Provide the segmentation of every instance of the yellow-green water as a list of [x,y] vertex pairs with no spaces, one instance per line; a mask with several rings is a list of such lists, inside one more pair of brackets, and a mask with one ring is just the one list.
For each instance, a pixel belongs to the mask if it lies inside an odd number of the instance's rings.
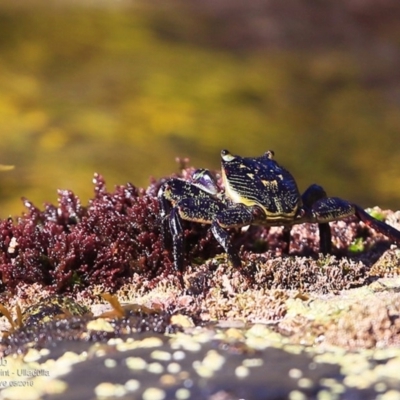
[[[161,177],[176,171],[175,157],[189,157],[195,167],[219,168],[220,149],[247,156],[260,154],[273,148],[277,160],[289,169],[298,180],[301,191],[314,181],[324,186],[330,194],[358,202],[365,207],[377,205],[400,210],[400,121],[399,104],[387,98],[385,91],[366,82],[363,64],[373,63],[380,74],[385,74],[385,68],[371,53],[355,54],[330,45],[318,50],[253,47],[237,49],[214,45],[211,41],[194,39],[208,29],[203,19],[192,16],[189,24],[184,10],[172,7],[161,14],[157,9],[123,4],[119,7],[87,7],[55,3],[50,6],[37,5],[27,8],[4,6],[0,7],[0,164],[16,165],[14,170],[0,173],[0,216],[17,215],[24,209],[19,198],[24,195],[40,207],[45,201],[56,202],[56,188],[71,189],[86,202],[93,192],[91,180],[94,172],[103,173],[109,187],[129,181],[138,186],[146,186],[150,176]],[[163,24],[167,20],[181,30],[179,39],[163,33]]]

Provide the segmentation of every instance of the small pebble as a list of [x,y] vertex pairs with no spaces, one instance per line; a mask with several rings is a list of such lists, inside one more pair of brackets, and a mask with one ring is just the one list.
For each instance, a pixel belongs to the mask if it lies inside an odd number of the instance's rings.
[[294,390],[290,392],[288,398],[289,396],[289,400],[306,400],[307,398],[305,394],[300,391],[296,390]]
[[253,359],[247,359],[243,360],[242,364],[247,367],[261,367],[264,363],[263,359],[259,358],[255,358]]
[[388,391],[387,392],[382,394],[377,397],[378,400],[399,400],[400,398],[400,391],[394,390],[393,389]]
[[189,390],[185,388],[180,388],[175,392],[175,396],[177,400],[185,400],[190,398],[191,394]]
[[181,371],[181,367],[180,364],[173,362],[169,364],[168,363],[167,370],[168,372],[172,374],[175,374]]
[[147,370],[151,373],[157,374],[161,374],[164,370],[164,368],[161,364],[157,362],[153,362],[153,363],[148,364]]
[[50,354],[50,350],[46,348],[44,348],[39,351],[41,356],[46,356]]
[[87,330],[99,331],[110,332],[114,332],[114,328],[113,327],[108,321],[103,318],[98,318],[96,319],[88,322],[86,326]]
[[387,389],[387,385],[383,382],[379,382],[374,385],[374,389],[378,392],[385,392]]
[[244,366],[238,366],[235,370],[235,375],[239,378],[246,378],[249,374],[250,372],[248,368]]
[[112,368],[116,367],[117,363],[114,359],[105,359],[104,361],[104,365],[108,368]]
[[135,370],[141,370],[146,369],[147,365],[147,363],[143,358],[137,357],[130,357],[126,358],[125,362],[128,367],[129,368]]
[[149,337],[140,341],[139,346],[137,347],[144,348],[158,347],[163,345],[163,341],[158,337]]
[[46,394],[59,394],[65,392],[68,388],[68,384],[65,382],[58,379],[54,379],[48,380],[48,378],[46,377],[40,377],[34,380],[34,385],[38,385],[38,387],[43,387]]
[[160,384],[163,386],[172,386],[177,384],[177,380],[178,381],[176,376],[171,374],[165,374],[160,377]]
[[300,378],[297,383],[298,383],[298,386],[302,388],[311,388],[313,385],[313,383],[311,379],[307,378]]
[[33,362],[39,360],[41,357],[41,355],[39,351],[35,349],[29,349],[27,353],[24,357],[24,362],[29,363],[29,362]]
[[19,400],[23,399],[30,400],[38,400],[42,398],[41,393],[40,391],[33,387],[9,387],[1,391],[1,397],[2,399],[13,400]]
[[215,350],[209,350],[206,355],[202,362],[203,366],[207,367],[215,371],[220,369],[226,361],[225,357],[220,354]]
[[126,394],[126,389],[122,385],[110,383],[111,382],[103,382],[96,386],[94,390],[97,397],[103,398],[112,397],[120,397]]
[[186,357],[185,353],[183,351],[179,350],[173,353],[173,359],[177,361],[182,360]]
[[151,353],[150,357],[157,360],[164,361],[169,361],[171,358],[171,354],[168,352],[159,350],[155,350]]
[[140,382],[138,380],[134,379],[131,379],[127,381],[124,386],[125,386],[126,390],[129,390],[127,391],[132,392],[138,390],[140,387]]
[[143,399],[144,400],[164,400],[166,395],[165,391],[161,389],[157,388],[147,388],[143,393],[142,397]]
[[302,377],[302,371],[296,368],[289,369],[288,376],[293,379],[298,379]]
[[185,315],[179,314],[175,315],[174,314],[171,318],[171,324],[176,325],[178,325],[184,328],[188,328],[193,327],[195,326],[192,319],[189,317]]

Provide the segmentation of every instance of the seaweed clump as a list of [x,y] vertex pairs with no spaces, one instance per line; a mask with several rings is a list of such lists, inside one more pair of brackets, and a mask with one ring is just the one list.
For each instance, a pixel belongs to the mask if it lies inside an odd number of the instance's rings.
[[[137,188],[131,184],[116,186],[113,192],[107,191],[105,182],[101,174],[95,174],[93,179],[94,187],[94,196],[86,207],[82,205],[80,200],[71,190],[58,190],[58,205],[46,203],[42,211],[27,199],[22,198],[27,212],[14,221],[11,217],[0,221],[0,292],[14,292],[17,285],[36,283],[58,293],[77,291],[100,284],[104,291],[115,291],[128,282],[133,282],[138,286],[153,286],[159,281],[168,276],[176,277],[178,273],[174,270],[170,253],[164,249],[164,245],[161,235],[157,191],[166,178],[152,181],[147,189]],[[184,221],[187,248],[185,252],[188,260],[194,260],[200,264],[222,250],[206,226]],[[186,159],[182,163],[178,160],[181,172],[171,176],[190,179],[195,169],[186,166]]]
[[70,291],[76,288],[81,289],[93,284],[101,284],[105,289],[115,290],[135,275],[138,281],[154,277],[162,268],[167,273],[172,265],[163,248],[160,238],[158,218],[158,206],[156,198],[129,184],[119,186],[111,193],[106,190],[105,181],[101,175],[94,174],[95,195],[87,207],[83,207],[79,199],[71,190],[58,190],[58,206],[47,204],[42,212],[26,199],[22,199],[28,211],[14,222],[11,218],[0,221],[0,273],[2,289],[13,291],[19,283],[37,283],[49,287],[56,292]]

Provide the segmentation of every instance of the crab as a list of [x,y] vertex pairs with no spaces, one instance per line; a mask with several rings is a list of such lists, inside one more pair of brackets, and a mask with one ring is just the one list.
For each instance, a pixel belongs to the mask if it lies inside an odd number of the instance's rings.
[[358,205],[336,197],[329,197],[321,186],[313,184],[301,195],[292,174],[274,160],[274,151],[267,151],[261,157],[247,158],[232,154],[227,150],[221,150],[221,170],[225,191],[220,190],[214,177],[208,170],[201,169],[194,172],[191,181],[178,178],[170,178],[159,188],[158,197],[162,222],[161,229],[165,247],[167,246],[169,234],[171,235],[174,267],[178,273],[182,273],[184,265],[184,235],[181,221],[185,220],[211,225],[211,230],[215,238],[225,251],[234,267],[241,267],[241,261],[238,251],[232,246],[228,229],[250,225],[277,226],[284,226],[284,236],[288,250],[290,245],[290,230],[293,225],[305,223],[317,223],[319,228],[320,242],[320,252],[326,254],[331,252],[331,234],[329,222],[343,219],[354,215],[368,226],[400,244],[400,232],[391,226],[374,218]]

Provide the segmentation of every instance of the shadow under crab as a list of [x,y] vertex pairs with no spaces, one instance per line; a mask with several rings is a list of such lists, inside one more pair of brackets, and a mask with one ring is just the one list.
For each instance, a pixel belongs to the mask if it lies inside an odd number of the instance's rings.
[[313,184],[301,195],[292,174],[274,160],[274,153],[270,150],[260,157],[248,158],[232,155],[228,150],[221,150],[221,167],[224,186],[224,192],[219,188],[215,179],[209,171],[202,169],[195,172],[190,182],[176,177],[167,181],[159,188],[158,197],[162,222],[162,234],[165,248],[172,241],[172,248],[175,270],[181,274],[183,270],[184,258],[184,236],[182,220],[211,225],[211,230],[215,238],[225,251],[234,267],[241,267],[242,262],[238,252],[232,244],[228,229],[250,225],[273,226],[284,226],[284,239],[289,251],[292,225],[307,223],[317,223],[319,228],[320,250],[323,254],[331,253],[332,237],[329,223],[354,216],[367,225],[395,242],[400,244],[400,232],[389,225],[372,217],[358,205],[336,197],[329,197],[321,186]]

